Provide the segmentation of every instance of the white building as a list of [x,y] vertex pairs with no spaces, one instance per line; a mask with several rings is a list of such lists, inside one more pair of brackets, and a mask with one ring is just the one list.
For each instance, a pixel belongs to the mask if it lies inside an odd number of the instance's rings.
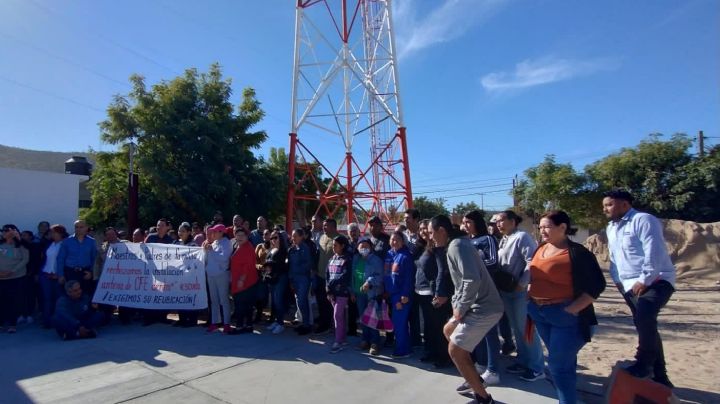
[[9,223],[15,224],[22,231],[27,229],[37,233],[37,225],[39,221],[46,220],[52,224],[63,224],[71,235],[73,231],[73,223],[78,218],[79,200],[79,183],[88,179],[86,176],[0,167],[0,177],[2,181],[2,191],[0,191],[0,226]]

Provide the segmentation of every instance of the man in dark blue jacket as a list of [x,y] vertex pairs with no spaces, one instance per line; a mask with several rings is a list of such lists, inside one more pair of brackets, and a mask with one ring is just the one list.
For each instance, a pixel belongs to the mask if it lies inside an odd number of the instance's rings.
[[88,338],[95,338],[97,334],[95,328],[99,326],[103,320],[103,314],[96,311],[96,305],[92,304],[88,295],[84,294],[79,282],[75,280],[66,281],[65,287],[66,295],[59,298],[56,306],[55,313],[53,317],[53,323],[59,335],[65,340]]

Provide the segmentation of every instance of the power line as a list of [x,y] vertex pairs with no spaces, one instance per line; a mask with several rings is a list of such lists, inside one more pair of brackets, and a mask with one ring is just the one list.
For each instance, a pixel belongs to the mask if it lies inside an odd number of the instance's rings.
[[20,87],[26,88],[48,96],[68,102],[94,111],[101,112],[105,113],[105,110],[83,103],[67,97],[52,93],[42,89],[37,88],[27,84],[19,82],[13,79],[2,76],[0,76],[0,80],[3,80]]
[[[476,192],[472,193],[469,193],[456,195],[442,196],[442,199],[452,199],[456,198],[469,196],[480,195],[480,193]],[[496,190],[492,191],[482,192],[482,194],[488,194],[493,193],[508,192],[512,190],[512,188],[506,188],[508,189]]]
[[[438,186],[455,185],[471,183],[480,183],[487,182],[508,180],[513,178],[515,178],[511,176],[507,177],[488,179],[477,179],[461,181],[448,182],[444,182],[436,184],[424,184],[414,185],[413,188],[430,188]],[[417,184],[417,182],[414,183]]]
[[0,32],[0,35],[15,41],[38,52],[43,53],[51,57],[62,61],[77,68],[84,70],[106,80],[129,88],[131,87],[129,83],[117,80],[111,77],[82,65],[67,58],[50,52],[46,49],[37,46],[21,39],[13,35],[4,32]]
[[[117,42],[96,32],[91,33],[101,39],[111,44],[151,63],[157,66],[172,72],[175,74],[180,74],[180,72],[153,59],[131,48]],[[35,0],[26,0],[31,4],[49,14],[61,17],[65,17],[68,15],[65,15],[49,8],[44,5],[39,3]],[[70,23],[66,25],[78,31],[76,27]]]
[[[415,192],[413,193],[421,195],[428,194],[441,193],[446,192],[461,191],[465,191],[473,189],[478,189],[491,188],[495,187],[512,185],[512,183],[503,183],[501,184],[497,184],[480,186],[468,187],[445,189],[429,191],[421,192]],[[489,193],[488,191],[484,193]]]

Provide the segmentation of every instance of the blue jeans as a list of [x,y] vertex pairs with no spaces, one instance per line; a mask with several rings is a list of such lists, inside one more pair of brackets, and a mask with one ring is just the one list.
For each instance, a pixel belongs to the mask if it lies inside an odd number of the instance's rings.
[[283,325],[287,307],[285,298],[286,290],[288,286],[288,278],[287,274],[281,274],[274,283],[270,284],[272,300],[271,315],[271,320],[281,325]]
[[407,304],[403,304],[401,309],[397,309],[396,304],[400,302],[401,296],[399,295],[391,295],[392,315],[392,321],[394,329],[395,341],[394,355],[407,355],[411,353],[409,323],[409,316],[411,307],[411,303],[409,300]]
[[518,292],[499,292],[504,304],[505,312],[516,339],[519,364],[538,373],[543,371],[544,357],[537,332],[534,333],[532,342],[528,343],[524,338],[527,315],[527,309],[528,305],[527,292],[523,290]]
[[487,370],[495,373],[499,373],[498,369],[500,350],[500,342],[498,332],[498,326],[496,325],[490,329],[484,338],[476,347],[473,352],[474,359],[479,365],[486,366]]
[[82,326],[88,329],[94,329],[101,325],[104,319],[104,315],[102,313],[92,310],[88,310],[79,317],[76,321],[72,321],[66,318],[58,316],[53,317],[52,322],[57,332],[61,337],[66,335],[68,340],[74,339],[78,338],[77,334],[79,330],[80,326]]
[[63,293],[63,287],[59,284],[58,279],[51,279],[47,273],[44,272],[39,275],[39,281],[42,294],[42,306],[43,322],[46,327],[50,327],[52,324],[52,319],[55,309],[55,305],[57,301]]
[[[379,345],[380,341],[380,334],[378,330],[362,325],[362,340],[368,343],[373,344]],[[368,304],[369,300],[367,295],[363,293],[356,294],[356,303],[358,311],[359,317],[363,317],[362,316]]]
[[290,281],[295,293],[295,299],[302,316],[302,322],[303,326],[310,327],[310,321],[311,319],[309,298],[310,280],[309,276],[292,276]]
[[570,304],[566,303],[539,306],[532,302],[528,302],[528,312],[535,323],[536,328],[548,350],[548,366],[553,379],[560,404],[571,404],[576,402],[576,379],[577,353],[586,344],[580,330],[578,317],[563,310]]

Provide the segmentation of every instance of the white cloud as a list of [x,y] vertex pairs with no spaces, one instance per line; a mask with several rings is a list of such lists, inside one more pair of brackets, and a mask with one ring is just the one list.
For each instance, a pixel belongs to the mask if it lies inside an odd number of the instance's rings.
[[526,60],[517,64],[513,72],[498,72],[487,74],[481,78],[481,83],[487,92],[500,93],[532,87],[589,75],[601,71],[614,70],[619,67],[619,63],[612,59],[579,60],[559,59],[551,57],[547,57],[536,60]]
[[[417,17],[417,11],[420,6],[418,0],[402,0],[394,2],[393,16],[398,44],[399,57],[403,58],[422,49],[441,43],[448,42],[461,36],[473,27],[485,21],[509,0],[443,0],[440,5],[421,18]],[[423,4],[428,4],[423,0]]]

